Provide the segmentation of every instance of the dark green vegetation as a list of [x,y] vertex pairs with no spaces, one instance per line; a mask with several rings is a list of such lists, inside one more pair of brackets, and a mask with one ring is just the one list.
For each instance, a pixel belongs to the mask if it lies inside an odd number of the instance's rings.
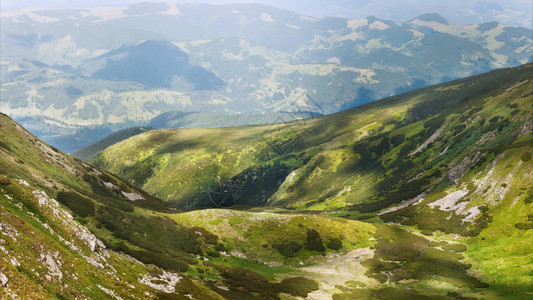
[[[360,20],[337,18],[316,19],[286,11],[254,4],[226,5],[194,5],[167,3],[150,3],[108,9],[42,10],[36,9],[2,15],[0,80],[2,89],[2,109],[41,138],[64,151],[73,152],[93,142],[81,129],[91,123],[93,133],[103,137],[115,131],[134,126],[146,126],[151,119],[163,113],[176,111],[213,113],[218,122],[204,122],[218,127],[251,124],[222,117],[221,113],[250,115],[288,112],[331,113],[418,88],[499,68],[516,66],[532,61],[533,55],[531,31],[525,28],[510,27],[495,23],[466,26],[451,24],[438,15],[423,15],[406,22],[396,22],[370,17]],[[307,101],[306,94],[315,100]]]
[[[339,284],[346,290],[337,297],[352,297],[359,294],[385,299],[400,289],[405,297],[425,296],[508,297],[518,290],[517,300],[531,291],[531,262],[527,257],[532,236],[531,177],[532,116],[533,103],[532,84],[533,64],[528,64],[517,68],[504,69],[417,90],[331,115],[279,125],[208,129],[155,130],[123,141],[103,151],[93,162],[182,209],[242,205],[288,209],[294,212],[329,212],[336,216],[373,222],[381,220],[406,226],[412,233],[390,226],[378,227],[374,257],[364,262],[369,276],[382,284],[372,285],[368,280],[362,285],[345,283]],[[307,251],[318,253],[338,248],[341,237],[325,237],[308,226],[299,241],[287,239],[264,245],[289,261]],[[201,225],[220,228],[216,223]]]

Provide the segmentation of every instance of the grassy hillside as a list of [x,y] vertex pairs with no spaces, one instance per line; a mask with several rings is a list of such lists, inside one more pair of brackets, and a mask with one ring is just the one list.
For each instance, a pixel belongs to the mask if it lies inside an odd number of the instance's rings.
[[332,115],[277,125],[206,129],[158,130],[136,136],[106,149],[101,155],[94,159],[94,163],[180,208],[192,208],[206,206],[226,206],[235,204],[270,205],[303,209],[332,210],[351,207],[362,212],[375,211],[391,204],[412,198],[438,185],[441,189],[457,183],[472,164],[483,166],[503,152],[518,138],[527,139],[529,130],[531,106],[530,83],[532,64],[513,69],[505,69],[418,90]]
[[81,149],[77,151],[72,154],[73,156],[82,160],[86,161],[92,158],[96,155],[101,151],[110,146],[118,142],[126,139],[132,136],[148,131],[152,129],[151,127],[134,127],[122,130],[121,130],[111,134],[104,138]]
[[[212,128],[249,125],[265,124],[284,123],[313,116],[320,115],[318,113],[310,112],[285,112],[249,115],[241,114],[216,113],[208,112],[193,112],[171,111],[160,115],[149,121],[146,127],[133,127],[121,130],[110,134],[103,138],[99,139],[98,136],[101,132],[109,129],[105,127],[91,129],[85,128],[67,136],[61,136],[66,140],[74,145],[78,150],[71,154],[85,162],[93,158],[101,151],[110,146],[134,135],[139,134],[153,128]],[[66,143],[62,143],[63,147],[71,149]],[[84,136],[91,140],[83,140]]]
[[[287,210],[294,214],[322,214],[349,219],[364,220],[375,227],[373,251],[362,263],[366,277],[351,283],[343,282],[339,290],[332,289],[336,299],[351,299],[356,296],[384,298],[431,295],[435,297],[474,297],[522,299],[532,292],[530,242],[533,238],[531,188],[533,177],[532,150],[533,64],[499,70],[414,91],[332,115],[277,125],[208,129],[156,130],[133,137],[104,150],[93,162],[176,206],[184,209],[231,206],[269,212]],[[230,245],[246,245],[247,239],[258,240],[253,250],[269,235],[254,236],[255,224],[249,224],[244,212],[227,215],[222,211],[202,210],[179,215],[188,222],[196,223],[218,233]],[[300,253],[302,242],[291,243],[288,238],[279,248],[285,253]],[[318,263],[310,269],[320,273],[327,271]],[[340,258],[328,262],[327,267],[346,262]],[[234,234],[239,232],[247,238],[239,242]],[[253,255],[256,260],[265,259],[260,255]],[[255,216],[254,222],[261,222],[261,217]]]
[[[189,220],[190,216],[168,208],[163,202],[128,184],[113,175],[100,171],[45,144],[5,115],[0,115],[0,212],[1,216],[0,225],[0,295],[36,299],[85,297],[103,299],[110,298],[231,299],[280,299],[280,294],[304,296],[320,288],[318,281],[309,275],[303,277],[297,269],[324,260],[324,256],[340,255],[352,250],[370,245],[375,226],[358,222],[318,216],[300,217],[279,216],[275,213],[244,213],[229,220],[233,224],[241,223],[241,229],[231,232],[214,226],[218,221],[219,214],[213,214],[206,226]],[[251,226],[267,234],[259,238],[266,245],[255,249],[250,247],[257,238],[242,243],[245,226]],[[245,253],[252,250],[259,256],[248,257]],[[345,232],[351,233],[349,238],[338,239]],[[255,217],[262,219],[257,224],[253,222]],[[287,234],[279,235],[281,229]]]

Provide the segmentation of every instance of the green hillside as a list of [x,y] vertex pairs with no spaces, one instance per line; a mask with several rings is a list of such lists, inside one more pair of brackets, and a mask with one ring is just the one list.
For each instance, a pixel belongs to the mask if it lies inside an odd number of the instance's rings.
[[[516,68],[499,70],[414,91],[332,115],[278,125],[207,129],[156,130],[133,137],[106,149],[94,160],[95,164],[122,177],[173,205],[185,209],[234,206],[254,211],[287,209],[293,213],[320,213],[350,219],[365,220],[377,227],[373,258],[363,262],[367,276],[395,288],[368,291],[366,281],[346,285],[335,299],[350,299],[358,295],[373,297],[389,297],[401,287],[421,293],[454,297],[460,296],[522,298],[532,291],[530,242],[532,238],[532,156],[533,63]],[[216,229],[227,228],[223,217],[206,215],[202,211],[186,213],[197,216],[186,220]],[[280,249],[289,255],[300,248],[287,242]],[[240,224],[247,219],[239,215],[236,219],[229,218],[229,224]],[[221,229],[231,237],[237,229]],[[433,259],[441,261],[443,268],[435,267]],[[395,225],[381,226],[382,222]],[[402,297],[414,296],[410,292]]]
[[[151,196],[108,173],[103,172],[44,143],[2,113],[0,117],[0,214],[0,251],[4,252],[0,259],[0,295],[36,299],[88,297],[102,299],[112,298],[183,299],[237,299],[258,297],[262,299],[280,299],[280,293],[304,296],[320,288],[318,282],[299,273],[300,262],[306,266],[325,259],[323,255],[334,256],[373,244],[369,240],[375,230],[373,225],[327,217],[310,216],[306,217],[279,216],[275,213],[242,213],[248,224],[257,216],[263,221],[257,224],[257,230],[269,233],[260,240],[268,245],[268,249],[260,245],[259,256],[247,258],[245,254],[254,240],[242,244],[242,230],[231,232],[213,228],[219,214],[231,215],[235,213],[222,211],[213,215],[208,228],[190,221],[189,216],[169,208],[160,200]],[[290,258],[280,254],[288,238],[303,245],[301,251],[291,252]],[[320,235],[326,244],[332,240],[338,241],[333,247],[323,248]],[[314,237],[313,244],[305,246],[307,231]],[[337,238],[344,232],[354,234],[342,242]],[[241,223],[237,215],[229,221]],[[274,264],[271,269],[263,263]]]
[[[90,298],[267,299],[331,298],[336,299],[448,299],[452,298],[523,299],[532,292],[530,243],[532,206],[531,119],[533,96],[530,83],[533,64],[502,70],[415,91],[329,116],[300,120],[285,124],[217,129],[154,130],[137,135],[105,150],[95,161],[109,168],[114,157],[130,167],[123,174],[127,180],[150,189],[152,181],[172,182],[180,187],[162,186],[179,196],[166,201],[186,208],[208,206],[217,208],[181,212],[117,177],[73,158],[45,144],[6,116],[0,115],[0,211],[2,215],[0,237],[0,288],[1,294],[30,297],[36,299],[86,297]],[[163,162],[174,171],[166,173],[167,181],[159,174]],[[359,200],[353,194],[371,195]],[[237,204],[230,209],[222,207]]]
[[[108,170],[180,208],[194,208],[210,206],[216,192],[231,184],[245,192],[218,204],[225,206],[234,204],[271,205],[302,209],[333,210],[350,207],[363,212],[374,211],[416,196],[439,185],[440,189],[457,184],[473,164],[484,166],[506,150],[514,141],[528,139],[530,104],[531,99],[529,95],[532,64],[513,69],[505,69],[418,90],[332,115],[277,125],[207,129],[158,130],[137,136],[108,148],[94,160],[95,164]],[[396,189],[402,186],[406,191]]]

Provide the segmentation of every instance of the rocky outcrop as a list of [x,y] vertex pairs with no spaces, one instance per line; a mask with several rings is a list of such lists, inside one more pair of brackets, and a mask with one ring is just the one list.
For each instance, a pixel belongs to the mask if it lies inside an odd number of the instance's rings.
[[52,278],[56,278],[59,281],[61,281],[63,277],[63,274],[60,268],[62,264],[60,259],[59,258],[59,252],[53,253],[55,254],[44,252],[42,252],[40,258],[41,263],[48,268],[49,272],[46,276],[47,280],[52,281]]
[[473,222],[477,216],[480,212],[479,207],[475,206],[468,208],[467,209],[468,201],[461,201],[464,196],[468,194],[467,188],[462,190],[458,190],[448,195],[433,202],[427,205],[433,208],[438,206],[440,210],[447,211],[453,211],[458,215],[462,215],[466,216],[461,220],[464,222]]
[[462,161],[450,170],[448,174],[448,179],[453,182],[457,185],[458,184],[460,179],[464,176],[470,167],[470,166],[479,161],[479,160],[483,155],[479,152],[478,152],[472,157],[468,156]]
[[0,282],[1,286],[6,286],[9,281],[6,275],[0,272]]
[[140,280],[140,282],[157,290],[167,293],[174,293],[176,284],[180,281],[182,277],[178,274],[165,271],[162,271],[162,274],[158,276],[152,276],[149,274],[145,274]]
[[408,155],[410,156],[414,155],[423,150],[431,143],[435,141],[442,133],[447,126],[449,122],[445,122],[442,126],[435,131],[426,141],[415,150]]
[[48,209],[52,211],[53,216],[59,219],[64,224],[66,228],[69,228],[75,231],[74,235],[88,245],[92,252],[96,252],[100,250],[104,250],[106,248],[104,243],[91,233],[90,234],[89,230],[75,221],[70,213],[61,207],[61,206],[56,200],[51,198],[44,192],[36,189],[33,193],[38,200],[39,205],[44,209]]

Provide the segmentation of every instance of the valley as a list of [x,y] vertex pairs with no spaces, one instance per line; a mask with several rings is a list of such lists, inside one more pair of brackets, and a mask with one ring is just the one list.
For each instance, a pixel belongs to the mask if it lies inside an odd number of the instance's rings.
[[532,63],[420,89],[334,114],[280,124],[207,129],[162,129],[137,132],[102,151],[88,164],[45,144],[6,115],[0,115],[0,229],[0,279],[2,295],[36,298],[65,298],[252,299],[456,299],[460,298],[523,299],[532,293],[530,242],[532,238],[532,176],[531,151],[533,98],[531,81]]
[[68,10],[36,8],[2,13],[1,56],[0,67],[2,99],[2,110],[46,142],[68,153],[72,153],[101,139],[114,132],[136,126],[146,126],[170,112],[202,114],[166,123],[164,128],[187,127],[224,127],[289,122],[305,115],[329,114],[415,89],[500,68],[519,66],[532,61],[533,38],[528,28],[514,27],[492,22],[459,26],[435,13],[428,13],[400,22],[371,16],[360,19],[334,17],[316,18],[258,4],[209,5],[202,4],[142,3],[121,7],[107,7]]
[[255,0],[248,3],[227,0],[187,3],[119,1],[28,1],[2,0],[0,11],[0,300],[24,299],[331,300],[414,300],[532,299],[533,293],[533,37],[530,1],[514,0],[505,3],[486,0],[436,2],[416,0],[312,1]]

